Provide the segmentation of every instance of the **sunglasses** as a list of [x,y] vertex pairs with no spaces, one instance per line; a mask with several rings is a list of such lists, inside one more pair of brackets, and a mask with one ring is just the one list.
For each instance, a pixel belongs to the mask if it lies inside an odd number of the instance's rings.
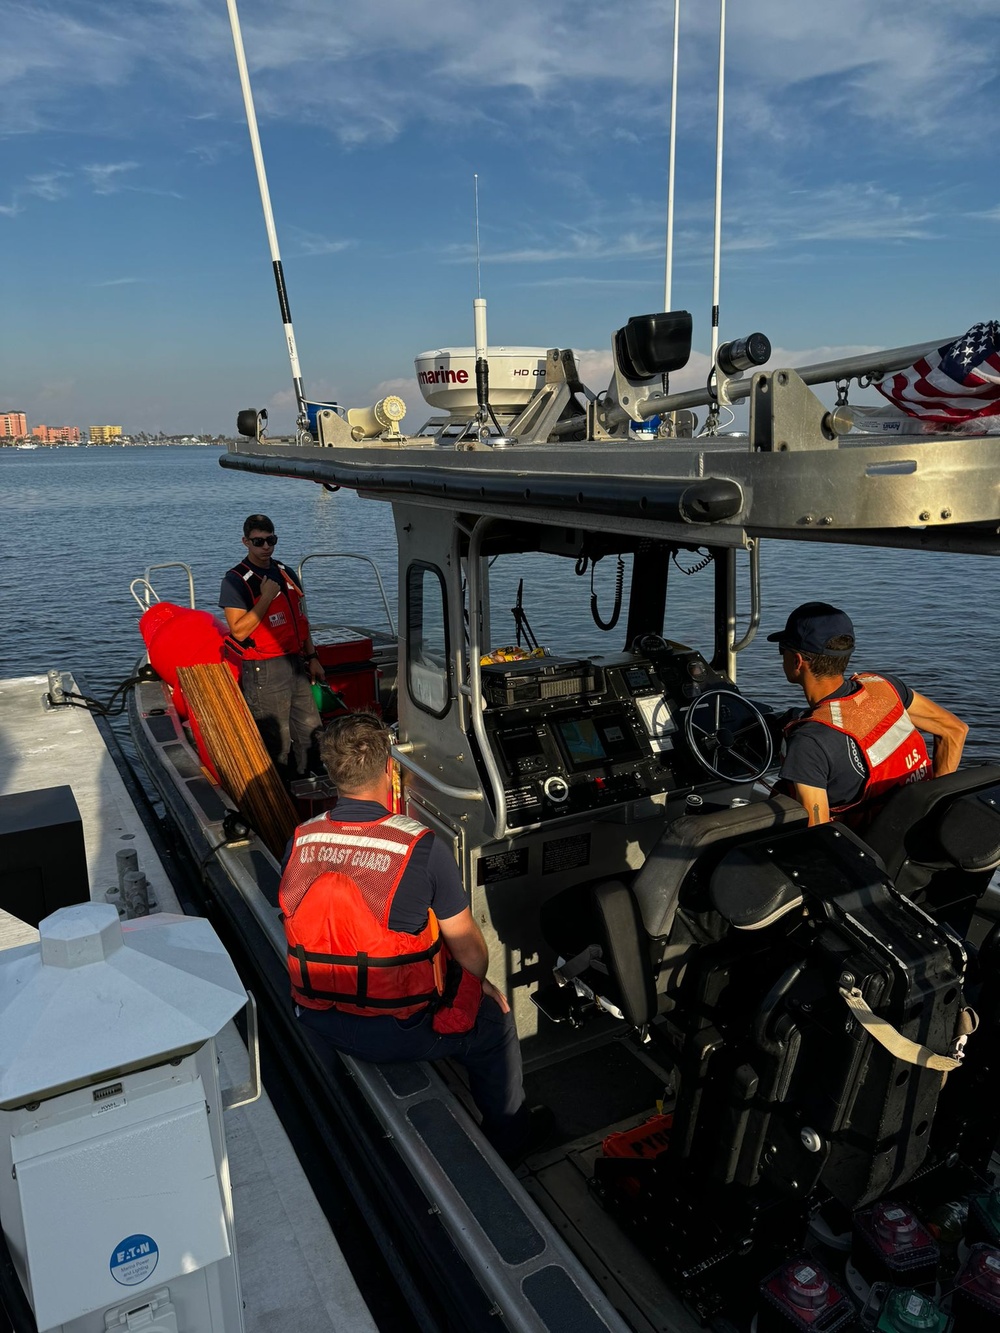
[[264,546],[274,546],[277,541],[277,534],[272,534],[267,536],[249,537],[247,539],[250,544],[256,548],[260,548]]

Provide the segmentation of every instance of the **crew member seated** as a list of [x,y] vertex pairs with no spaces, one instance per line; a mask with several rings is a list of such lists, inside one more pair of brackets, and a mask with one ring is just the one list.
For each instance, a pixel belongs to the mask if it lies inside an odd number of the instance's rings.
[[[855,643],[853,622],[842,610],[823,602],[808,602],[791,611],[784,629],[767,637],[778,644],[787,681],[801,686],[809,707],[785,720],[783,731],[784,752],[779,775],[785,792],[795,797],[806,810],[810,826],[842,819],[856,827],[869,823],[894,788],[951,773],[958,768],[968,727],[955,715],[909,687],[896,677],[866,672],[844,677]],[[934,737],[933,757],[929,756],[921,731]]]

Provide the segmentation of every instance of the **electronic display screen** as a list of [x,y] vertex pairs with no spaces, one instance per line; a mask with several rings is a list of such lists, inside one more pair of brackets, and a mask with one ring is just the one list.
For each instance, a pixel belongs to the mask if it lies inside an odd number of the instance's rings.
[[556,724],[563,744],[572,766],[576,768],[584,767],[605,761],[608,757],[602,740],[593,721],[588,718],[570,721],[561,721]]
[[514,773],[529,772],[544,765],[544,758],[541,743],[536,730],[530,730],[501,734],[498,739],[505,759],[510,770]]

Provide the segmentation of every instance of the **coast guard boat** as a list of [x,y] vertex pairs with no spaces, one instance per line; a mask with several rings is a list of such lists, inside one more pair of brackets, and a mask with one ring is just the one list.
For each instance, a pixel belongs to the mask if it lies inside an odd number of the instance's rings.
[[[402,434],[400,399],[357,412],[323,405],[293,440],[268,440],[259,412],[240,413],[241,439],[220,461],[224,468],[342,487],[392,506],[398,545],[399,633],[367,634],[346,606],[341,627],[313,627],[333,685],[367,682],[348,704],[380,707],[395,727],[401,805],[452,849],[491,952],[491,980],[511,997],[531,1099],[553,1106],[557,1137],[512,1174],[476,1130],[461,1077],[448,1067],[368,1065],[345,1056],[332,1079],[318,1069],[291,1016],[274,857],[205,768],[163,682],[140,683],[130,702],[134,742],[205,882],[212,909],[243,942],[267,1024],[298,1052],[299,1068],[347,1151],[351,1179],[391,1234],[398,1278],[427,1293],[428,1327],[587,1330],[784,1329],[987,1329],[1000,1315],[1000,1200],[990,1168],[1000,1129],[1000,930],[991,880],[1000,860],[1000,759],[897,790],[862,836],[839,823],[808,828],[802,807],[768,787],[775,762],[768,716],[739,690],[737,665],[760,620],[760,548],[770,539],[1000,555],[1000,436],[942,427],[884,438],[854,433],[847,389],[852,379],[885,380],[940,344],[924,344],[812,367],[763,371],[759,335],[720,347],[708,393],[669,394],[666,380],[690,355],[691,317],[676,311],[632,318],[612,335],[612,381],[601,394],[584,385],[570,349],[514,349],[510,364],[536,370],[528,394],[507,397],[489,349],[429,352],[417,365],[438,416],[415,437]],[[512,621],[490,598],[503,562],[543,554],[569,584],[605,559],[617,565],[615,605],[593,613],[607,647],[596,654],[571,641],[535,645],[520,598]],[[671,614],[675,567],[701,561],[711,607],[709,642],[679,642]],[[718,404],[747,400],[746,434],[712,434]],[[812,392],[822,382],[840,386],[833,408]],[[635,428],[656,416],[658,433],[635,438]],[[545,598],[559,600],[558,573],[548,575]]]

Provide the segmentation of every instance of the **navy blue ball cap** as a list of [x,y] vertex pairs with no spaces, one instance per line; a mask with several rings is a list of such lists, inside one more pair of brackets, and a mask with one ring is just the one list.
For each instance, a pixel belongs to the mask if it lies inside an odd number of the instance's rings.
[[767,641],[774,642],[798,652],[848,657],[852,649],[831,650],[826,646],[830,641],[841,636],[854,636],[853,623],[844,611],[824,602],[808,602],[794,609],[790,614],[783,630],[767,636]]

